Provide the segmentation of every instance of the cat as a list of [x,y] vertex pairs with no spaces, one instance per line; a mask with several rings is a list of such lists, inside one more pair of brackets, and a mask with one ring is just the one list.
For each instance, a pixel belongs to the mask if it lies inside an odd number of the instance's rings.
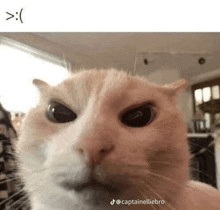
[[[220,209],[220,193],[212,187],[189,179],[189,154],[187,142],[187,130],[177,105],[177,95],[185,91],[188,82],[182,79],[170,84],[161,86],[151,83],[144,77],[130,75],[124,72],[113,69],[108,70],[85,70],[74,73],[67,79],[56,86],[51,86],[42,80],[36,79],[32,82],[39,89],[40,96],[38,105],[30,110],[24,122],[21,135],[15,146],[19,165],[19,173],[30,199],[32,210],[96,210],[125,209],[146,210],[150,209],[179,210],[215,210]],[[144,204],[139,202],[149,202]]]

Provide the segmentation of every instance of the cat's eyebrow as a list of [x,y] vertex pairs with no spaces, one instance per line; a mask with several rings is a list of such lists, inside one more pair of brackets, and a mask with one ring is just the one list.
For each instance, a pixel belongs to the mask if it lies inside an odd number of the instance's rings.
[[52,97],[48,100],[48,104],[52,103],[53,102],[57,102],[65,106],[70,109],[72,109],[65,101],[57,97]]
[[112,92],[106,95],[105,96],[103,101],[102,102],[102,106],[106,107],[110,107],[114,109],[118,109],[120,107],[125,107],[129,99],[129,96],[127,92],[122,92],[120,93],[116,92]]

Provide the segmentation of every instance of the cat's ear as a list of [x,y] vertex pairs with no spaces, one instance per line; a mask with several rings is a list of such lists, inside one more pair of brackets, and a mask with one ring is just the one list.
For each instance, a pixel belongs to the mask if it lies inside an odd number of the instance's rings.
[[170,84],[165,85],[164,87],[167,92],[168,92],[172,95],[177,95],[186,91],[188,83],[185,79],[181,79],[179,80],[174,82]]
[[33,83],[38,89],[41,93],[47,91],[49,89],[50,85],[49,85],[45,82],[39,79],[33,79]]

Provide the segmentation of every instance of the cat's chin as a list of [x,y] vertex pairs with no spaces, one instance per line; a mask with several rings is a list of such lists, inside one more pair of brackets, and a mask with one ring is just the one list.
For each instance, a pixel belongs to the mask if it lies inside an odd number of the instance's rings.
[[99,187],[98,188],[94,188],[88,187],[90,188],[86,188],[81,191],[75,192],[77,191],[69,191],[68,193],[70,197],[72,196],[76,196],[81,202],[87,205],[100,206],[110,205],[110,201],[114,199],[116,195],[103,188]]
[[[135,196],[133,196],[129,193],[133,193],[134,192],[129,192],[130,190],[126,191],[122,190],[116,194],[102,187],[92,188],[88,187],[90,188],[86,188],[79,192],[69,192],[69,198],[73,197],[77,198],[79,207],[78,209],[89,210],[126,210],[130,209],[135,210],[143,210],[143,209],[142,205],[132,207],[132,206],[125,205],[121,205],[117,203],[115,203],[117,199],[118,200],[135,200],[140,199]],[[145,210],[149,209],[145,206],[144,210]],[[133,199],[130,198],[132,197]]]
[[68,195],[71,197],[77,197],[83,203],[86,205],[90,205],[99,207],[100,206],[110,206],[110,201],[114,199],[119,198],[124,194],[124,189],[121,189],[115,188],[109,185],[105,185],[98,183],[87,183],[87,184],[76,186],[74,186],[74,189],[69,188],[68,191]]
[[68,189],[67,192],[70,199],[75,199],[79,201],[82,205],[89,207],[91,207],[91,209],[117,209],[116,206],[114,208],[111,204],[112,200],[123,199],[131,199],[131,196],[134,200],[134,197],[130,194],[134,192],[134,189],[128,188],[117,188],[111,185],[106,185],[98,183],[94,183],[89,183],[77,186],[78,187],[74,186],[74,189]]

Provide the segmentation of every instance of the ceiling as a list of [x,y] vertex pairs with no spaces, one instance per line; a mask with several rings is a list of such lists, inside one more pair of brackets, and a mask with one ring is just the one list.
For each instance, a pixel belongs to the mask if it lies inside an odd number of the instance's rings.
[[[65,57],[65,59],[71,62],[73,68],[110,68],[112,67],[131,71],[135,69],[141,73],[149,73],[158,69],[176,68],[180,70],[183,77],[190,78],[197,77],[199,74],[212,72],[220,69],[220,33],[4,33],[3,35],[21,42],[25,43],[42,50],[60,57]],[[206,61],[204,65],[200,65],[197,60],[201,57],[205,57]],[[144,65],[144,59],[147,59],[148,64]]]

